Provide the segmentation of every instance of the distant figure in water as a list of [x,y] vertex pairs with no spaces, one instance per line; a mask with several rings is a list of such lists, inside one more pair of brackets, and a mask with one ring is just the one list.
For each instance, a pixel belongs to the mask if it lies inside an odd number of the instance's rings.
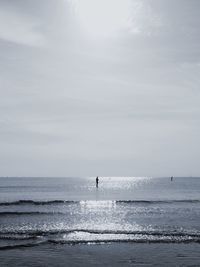
[[97,175],[96,180],[96,187],[98,188],[99,179]]
[[173,181],[173,176],[171,176],[171,181]]

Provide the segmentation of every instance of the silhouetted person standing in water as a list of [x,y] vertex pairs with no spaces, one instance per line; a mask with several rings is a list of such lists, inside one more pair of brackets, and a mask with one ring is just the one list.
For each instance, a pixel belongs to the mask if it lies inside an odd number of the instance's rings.
[[97,175],[96,180],[96,187],[98,188],[99,179]]
[[171,176],[171,181],[173,181],[173,176]]

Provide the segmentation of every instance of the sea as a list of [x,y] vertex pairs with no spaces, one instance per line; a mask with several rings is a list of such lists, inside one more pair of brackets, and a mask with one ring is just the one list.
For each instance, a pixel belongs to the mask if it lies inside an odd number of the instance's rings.
[[194,177],[158,177],[99,177],[99,184],[96,188],[96,177],[70,177],[66,178],[56,177],[1,177],[0,182],[0,266],[110,266],[200,266],[200,178]]

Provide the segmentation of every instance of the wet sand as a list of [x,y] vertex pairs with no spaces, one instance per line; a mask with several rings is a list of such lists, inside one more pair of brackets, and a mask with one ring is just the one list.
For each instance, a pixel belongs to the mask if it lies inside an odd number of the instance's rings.
[[85,245],[58,245],[52,244],[26,248],[22,248],[0,251],[0,266],[2,267],[7,266],[12,267],[42,267],[51,266],[62,267],[67,266],[71,267],[101,266],[119,267],[124,266],[168,266],[195,267],[200,266],[200,244],[191,243],[189,244],[158,244],[160,243],[152,244],[130,244],[119,243],[115,244],[95,244]]

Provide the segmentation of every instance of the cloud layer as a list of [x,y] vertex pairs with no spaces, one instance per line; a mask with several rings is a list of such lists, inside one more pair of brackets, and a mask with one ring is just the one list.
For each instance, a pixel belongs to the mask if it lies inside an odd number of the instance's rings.
[[[199,136],[200,98],[199,90],[200,82],[200,56],[199,43],[200,19],[198,13],[199,1],[173,0],[174,1],[156,0],[131,1],[133,8],[129,10],[127,27],[121,27],[117,33],[104,36],[97,32],[91,37],[85,30],[80,17],[75,16],[70,1],[58,0],[60,1],[46,0],[36,1],[24,0],[10,1],[0,0],[0,122],[0,149],[1,175],[54,176],[115,175],[151,176],[168,175],[200,175],[198,159],[200,148]],[[115,8],[114,1],[109,2],[113,4],[109,7],[111,19]],[[118,27],[115,15],[113,27]],[[105,30],[107,25],[102,21]],[[99,16],[98,22],[102,22]]]

